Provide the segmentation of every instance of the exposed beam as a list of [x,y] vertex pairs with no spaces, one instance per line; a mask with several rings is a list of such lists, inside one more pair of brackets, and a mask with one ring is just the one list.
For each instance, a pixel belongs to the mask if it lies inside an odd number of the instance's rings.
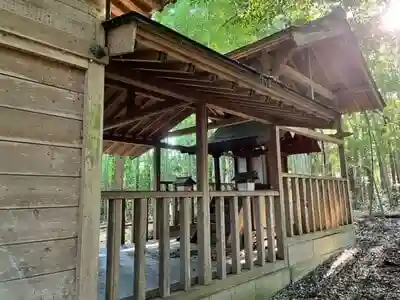
[[121,57],[115,57],[111,58],[112,61],[133,62],[151,62],[156,63],[154,62],[162,63],[166,62],[167,56],[167,54],[163,52],[159,51],[147,50],[135,50],[135,52],[128,54],[125,55]]
[[187,104],[178,103],[172,104],[169,102],[164,101],[166,102],[156,103],[156,104],[149,107],[150,108],[142,109],[138,110],[133,116],[122,118],[113,122],[110,124],[106,124],[104,127],[103,131],[107,131],[116,128],[124,126],[136,121],[140,119],[147,118],[157,115],[164,112],[180,108],[180,107],[187,106]]
[[[238,124],[249,122],[251,120],[234,117],[232,118],[223,120],[208,124],[208,130],[225,127]],[[188,135],[192,134],[196,132],[196,127],[194,126],[190,127],[172,131],[168,133],[167,137],[172,137]]]
[[261,123],[270,125],[270,124],[275,122],[275,118],[271,118],[268,120],[254,116],[248,113],[240,111],[234,110],[228,105],[230,104],[225,103],[222,101],[217,101],[219,102],[210,104],[212,103],[207,104],[208,107],[216,109],[219,109],[223,111],[239,117],[242,118],[249,120],[257,121]]
[[341,145],[345,142],[341,139],[339,139],[329,135],[323,134],[307,128],[298,127],[294,127],[280,126],[280,129],[288,131],[304,136],[317,140],[333,143],[340,145]]
[[136,22],[130,22],[132,23],[122,25],[122,26],[112,29],[107,32],[107,41],[108,53],[110,57],[115,56],[119,56],[125,54],[134,52],[136,41],[136,34],[137,26]]
[[106,79],[106,86],[110,86],[116,88],[121,88],[127,90],[133,90],[137,95],[141,95],[155,100],[161,101],[165,101],[176,102],[176,100],[174,97],[166,96],[165,94],[155,91],[154,89],[142,88],[129,84],[119,81],[107,78]]
[[156,73],[152,73],[152,75],[158,77],[171,80],[176,80],[190,82],[196,82],[211,83],[215,82],[218,78],[216,75],[205,72],[196,72],[193,74],[184,74],[168,72],[161,72],[157,74]]
[[168,149],[180,151],[185,152],[185,151],[189,151],[190,147],[179,145],[173,145],[166,143],[153,139],[148,139],[134,138],[118,136],[108,135],[103,135],[103,141],[107,142],[122,143],[138,145],[152,147],[159,147],[164,149]]
[[[192,89],[186,88],[176,85],[172,82],[148,76],[138,71],[132,71],[122,70],[112,64],[106,67],[106,79],[112,79],[136,86],[155,91],[175,98],[179,100],[192,103],[202,101],[212,104],[215,104],[215,97],[208,95],[206,90],[205,93],[196,92]],[[284,93],[285,97],[284,98],[287,105],[292,105],[300,110],[313,113],[317,116],[326,120],[331,120],[337,117],[339,113],[322,104],[302,96],[279,83],[274,81],[268,81],[269,90],[278,93]],[[306,104],[307,108],[299,107],[299,103]],[[221,106],[226,111],[231,108],[225,105]],[[253,101],[258,101],[254,96]],[[231,113],[234,115],[239,115],[236,113]],[[279,97],[277,98],[280,100],[283,98]],[[255,114],[251,113],[249,114],[254,116]],[[304,103],[305,100],[308,104]]]
[[330,100],[335,100],[336,96],[329,90],[306,76],[287,65],[281,65],[280,68],[280,74],[281,74],[307,87],[313,87],[314,91],[319,94]]
[[189,63],[175,62],[168,62],[164,63],[156,62],[131,62],[127,64],[122,62],[115,62],[122,68],[132,68],[138,70],[152,72],[163,72],[174,73],[193,74],[195,71],[195,66]]
[[[132,85],[141,88],[154,91],[163,95],[175,98],[175,99],[191,103],[195,102],[197,100],[192,96],[187,95],[178,92],[170,88],[165,84],[161,85],[159,80],[155,78],[148,77],[133,71],[129,72],[123,71],[119,69],[112,65],[108,65],[106,69],[106,80],[111,79],[123,83]],[[168,85],[171,86],[171,84]]]

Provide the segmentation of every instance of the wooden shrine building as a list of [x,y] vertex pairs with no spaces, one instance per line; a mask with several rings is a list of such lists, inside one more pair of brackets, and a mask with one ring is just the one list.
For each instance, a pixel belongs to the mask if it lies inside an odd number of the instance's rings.
[[[341,9],[303,26],[293,27],[225,55],[215,52],[151,20],[149,16],[170,2],[161,0],[6,0],[0,6],[0,299],[14,300],[45,299],[65,300],[126,299],[264,299],[304,275],[331,255],[354,243],[350,191],[347,177],[341,118],[343,113],[383,108],[384,104],[366,66],[353,33]],[[212,144],[207,143],[207,130],[235,125],[244,126],[252,123],[265,125],[267,139],[260,144],[268,162],[268,187],[252,190],[216,190],[211,187],[207,163]],[[102,154],[136,157],[154,148],[155,187],[153,191],[101,190],[100,185]],[[282,152],[290,139],[298,144],[294,151],[318,151],[314,139],[338,144],[341,166],[341,177],[310,176],[288,173],[282,166]],[[196,153],[196,188],[162,191],[160,175],[160,148]],[[130,203],[134,217],[132,229],[134,236],[129,254],[129,266],[125,265],[127,249],[122,247],[126,203]],[[100,201],[108,202],[107,247],[99,250]],[[164,137],[196,133],[196,148],[164,143]],[[169,206],[172,201],[179,206],[178,230],[179,240],[171,238]],[[149,202],[155,211],[156,240],[149,243],[146,236],[148,225]],[[197,115],[195,127],[172,131],[175,126],[193,113]],[[315,129],[338,129],[334,137],[319,133]],[[197,239],[191,242],[194,227]]]

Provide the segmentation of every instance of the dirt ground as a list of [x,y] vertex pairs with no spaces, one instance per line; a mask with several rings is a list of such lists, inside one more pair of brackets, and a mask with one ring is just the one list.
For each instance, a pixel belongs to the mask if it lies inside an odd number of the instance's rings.
[[356,224],[356,230],[357,242],[356,247],[345,251],[336,255],[301,280],[287,287],[272,298],[273,300],[284,299],[333,299],[337,300],[354,299],[400,299],[400,219],[396,218],[358,218]]

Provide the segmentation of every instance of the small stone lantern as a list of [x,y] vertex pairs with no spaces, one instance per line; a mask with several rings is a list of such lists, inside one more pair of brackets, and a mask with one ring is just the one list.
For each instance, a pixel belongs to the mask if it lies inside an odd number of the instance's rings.
[[232,179],[236,184],[239,191],[254,191],[255,189],[255,181],[259,179],[256,171],[252,171],[250,172],[246,172],[236,173],[235,177]]
[[176,177],[176,179],[174,183],[177,191],[193,191],[193,188],[196,183],[190,176],[186,176],[188,177]]

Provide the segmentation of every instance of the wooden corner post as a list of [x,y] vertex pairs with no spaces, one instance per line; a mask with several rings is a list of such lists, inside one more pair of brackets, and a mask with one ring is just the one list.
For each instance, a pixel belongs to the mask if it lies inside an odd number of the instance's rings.
[[197,165],[197,186],[202,195],[198,202],[198,225],[199,257],[199,283],[205,285],[209,284],[212,280],[211,265],[210,233],[210,215],[209,203],[210,205],[209,192],[208,165],[208,151],[207,128],[207,106],[203,103],[198,103],[196,107],[196,145],[197,157],[196,161]]
[[[123,157],[117,156],[115,158],[115,169],[113,181],[113,190],[121,190],[121,192],[124,188],[124,165],[125,161]],[[121,214],[121,230],[122,228],[121,235],[121,245],[125,245],[125,214],[126,200],[125,199],[121,200],[122,205],[117,205],[121,207],[121,212],[117,212]]]
[[[156,146],[154,149],[153,160],[153,188],[156,192],[161,190],[161,150],[160,146]],[[156,204],[157,200],[156,199],[152,199],[153,217],[153,239],[156,239],[160,237],[160,226],[158,220],[159,219],[158,214],[158,205]],[[164,201],[162,198],[160,201]]]
[[281,157],[280,140],[279,127],[275,126],[271,126],[270,133],[270,141],[268,149],[268,160],[270,171],[270,176],[269,181],[271,185],[272,189],[279,191],[279,195],[276,199],[274,207],[275,221],[276,238],[277,246],[277,258],[281,259],[285,259],[286,245],[286,228],[285,217],[284,202],[283,187],[282,168]]
[[[353,223],[352,209],[351,192],[350,188],[348,172],[346,159],[345,155],[344,140],[342,144],[338,144],[338,148],[340,165],[341,177],[345,179],[346,179],[345,193],[347,197],[347,203],[345,206],[348,212],[344,215],[346,215],[348,219],[345,221],[349,224]],[[343,120],[341,117],[337,122],[337,131],[341,139],[345,139],[343,137],[344,127]]]
[[81,176],[81,193],[79,215],[78,251],[77,264],[77,299],[81,300],[94,299],[98,299],[98,262],[99,242],[100,221],[101,173],[103,117],[104,91],[104,66],[90,61],[86,72],[84,105],[83,140]]
[[221,180],[220,163],[220,154],[217,154],[213,156],[214,166],[215,185],[216,192],[217,191],[221,191]]

